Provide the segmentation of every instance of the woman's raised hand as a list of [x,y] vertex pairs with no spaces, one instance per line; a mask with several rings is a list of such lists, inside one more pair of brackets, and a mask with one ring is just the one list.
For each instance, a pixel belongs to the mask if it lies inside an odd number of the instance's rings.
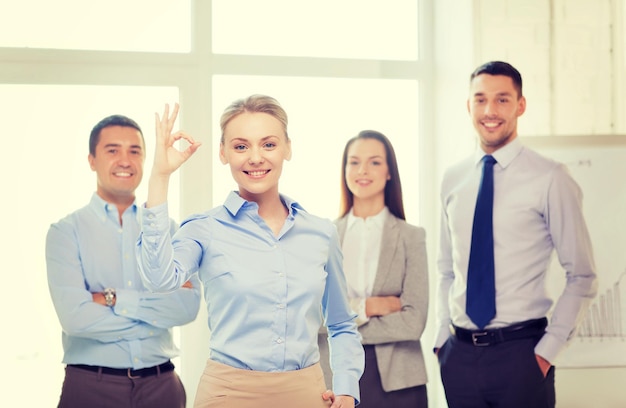
[[[155,113],[156,144],[155,151],[155,157],[152,172],[153,177],[163,176],[167,177],[176,170],[195,153],[201,143],[194,140],[192,136],[180,131],[172,132],[173,127],[177,117],[180,104],[176,103],[171,113],[169,112],[170,108],[166,103],[162,117]],[[189,145],[185,150],[179,150],[173,145],[180,139],[187,141]]]
[[[159,205],[167,201],[170,175],[176,170],[195,153],[201,143],[196,141],[189,135],[181,131],[171,133],[178,114],[179,109],[179,105],[176,103],[170,116],[168,103],[166,103],[162,118],[156,112],[155,117],[156,138],[155,155],[152,171],[149,182],[146,204],[148,208]],[[190,145],[184,150],[178,150],[174,145],[177,141],[183,139]]]

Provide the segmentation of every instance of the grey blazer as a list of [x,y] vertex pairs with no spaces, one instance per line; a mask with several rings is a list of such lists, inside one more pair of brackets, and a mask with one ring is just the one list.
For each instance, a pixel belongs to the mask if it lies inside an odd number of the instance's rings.
[[[378,268],[373,287],[372,296],[400,296],[403,307],[401,311],[380,317],[373,317],[366,323],[359,327],[363,345],[375,345],[376,356],[384,391],[391,391],[426,384],[427,377],[420,339],[426,324],[429,300],[428,269],[424,229],[409,224],[389,214],[384,224]],[[329,365],[329,350],[326,332],[320,332],[318,340],[321,356],[320,360],[324,373],[328,388],[332,390],[332,375]],[[341,243],[344,237],[347,224],[347,215],[336,222]]]

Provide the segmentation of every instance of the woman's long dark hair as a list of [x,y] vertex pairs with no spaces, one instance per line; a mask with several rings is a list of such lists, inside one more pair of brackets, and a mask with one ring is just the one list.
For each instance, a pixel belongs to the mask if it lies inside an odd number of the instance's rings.
[[352,138],[346,143],[343,154],[341,170],[341,186],[340,207],[339,216],[343,217],[349,212],[353,205],[354,201],[353,193],[350,191],[346,182],[346,166],[348,158],[348,151],[352,143],[360,139],[372,139],[377,140],[383,144],[385,148],[388,168],[390,178],[386,183],[384,193],[384,201],[390,212],[398,218],[405,220],[401,182],[395,152],[391,143],[387,137],[381,133],[373,130],[363,130],[356,136]]

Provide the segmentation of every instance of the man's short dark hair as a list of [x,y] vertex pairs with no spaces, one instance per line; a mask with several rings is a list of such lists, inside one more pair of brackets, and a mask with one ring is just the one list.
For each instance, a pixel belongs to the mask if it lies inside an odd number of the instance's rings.
[[116,114],[107,117],[103,119],[96,124],[91,131],[89,141],[89,151],[90,155],[95,156],[96,152],[96,147],[98,143],[100,138],[100,134],[103,129],[111,126],[115,126],[128,127],[136,129],[140,134],[142,139],[142,143],[145,144],[142,131],[138,124],[133,120],[123,115]]
[[481,65],[474,70],[470,77],[470,83],[476,77],[481,74],[498,75],[506,76],[511,78],[518,94],[518,98],[523,97],[522,88],[522,78],[519,71],[507,62],[499,61],[491,61]]

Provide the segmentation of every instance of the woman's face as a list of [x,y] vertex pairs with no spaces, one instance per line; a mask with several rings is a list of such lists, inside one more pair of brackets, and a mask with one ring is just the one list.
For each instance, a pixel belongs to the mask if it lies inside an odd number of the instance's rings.
[[364,200],[368,199],[384,197],[384,190],[387,182],[390,178],[387,162],[386,152],[383,143],[375,139],[363,138],[358,138],[348,148],[345,170],[345,177],[347,186],[354,196],[355,200],[360,199]]
[[282,171],[283,161],[291,159],[291,146],[281,122],[269,114],[257,112],[253,113],[245,112],[233,118],[226,126],[224,130],[224,142],[220,146],[220,159],[223,164],[229,164],[234,179],[238,185],[240,196],[249,201],[258,201],[264,196],[274,194],[278,195],[278,183]]

